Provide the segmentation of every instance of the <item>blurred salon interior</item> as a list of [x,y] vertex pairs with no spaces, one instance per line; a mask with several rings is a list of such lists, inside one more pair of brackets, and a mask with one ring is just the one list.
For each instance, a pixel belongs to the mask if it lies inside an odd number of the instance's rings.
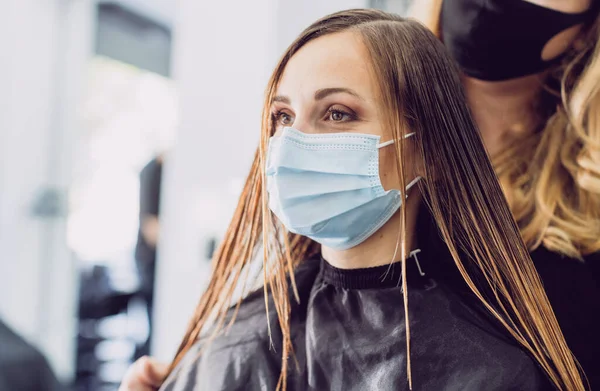
[[321,16],[343,9],[372,7],[403,14],[409,6],[409,0],[267,0],[239,1],[153,0],[4,0],[0,17],[0,45],[3,55],[0,64],[0,312],[0,391],[49,390],[105,391],[116,390],[128,366],[140,356],[150,354],[166,362],[172,358],[188,320],[209,277],[211,257],[229,221],[256,146],[264,85],[280,53],[303,28]]
[[211,261],[232,217],[259,140],[264,89],[280,55],[307,25],[332,12],[356,8],[375,8],[405,16],[419,10],[419,0],[2,0],[0,16],[0,287],[0,391],[116,391],[130,365],[145,354],[167,363],[174,357],[193,312],[210,279]]

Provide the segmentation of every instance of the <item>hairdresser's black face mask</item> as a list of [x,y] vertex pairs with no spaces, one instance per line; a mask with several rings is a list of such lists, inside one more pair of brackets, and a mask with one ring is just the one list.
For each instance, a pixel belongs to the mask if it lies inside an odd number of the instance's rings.
[[505,80],[537,73],[549,67],[556,59],[545,61],[541,58],[542,51],[547,42],[557,34],[568,28],[583,22],[587,19],[588,11],[577,14],[569,14],[553,10],[521,0],[443,0],[441,23],[443,41],[465,74],[478,79],[492,81]]

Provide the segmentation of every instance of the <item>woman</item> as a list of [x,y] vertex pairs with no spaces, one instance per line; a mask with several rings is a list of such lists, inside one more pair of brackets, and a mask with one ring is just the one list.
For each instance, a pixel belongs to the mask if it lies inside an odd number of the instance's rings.
[[[225,240],[215,258],[213,278],[194,316],[162,390],[330,390],[399,390],[413,388],[423,390],[542,390],[553,386],[563,390],[584,390],[584,385],[506,203],[469,112],[456,70],[440,42],[420,24],[378,11],[354,10],[331,15],[310,26],[290,47],[278,65],[267,89],[261,144]],[[264,250],[264,297],[255,291],[230,309],[233,291],[244,279],[255,253]],[[467,290],[445,282],[447,273],[459,273]]]
[[532,258],[541,277],[568,344],[587,374],[593,389],[600,389],[600,334],[598,328],[600,309],[600,0],[571,0],[563,1],[541,0],[422,0],[414,2],[413,15],[422,20],[445,44],[463,72],[462,81],[466,91],[470,107]]

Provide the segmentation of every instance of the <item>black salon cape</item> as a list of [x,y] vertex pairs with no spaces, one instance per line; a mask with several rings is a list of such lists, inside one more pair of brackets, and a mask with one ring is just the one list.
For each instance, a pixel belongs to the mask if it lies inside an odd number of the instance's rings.
[[[301,302],[292,304],[291,329],[297,364],[291,360],[287,388],[295,391],[318,390],[360,391],[408,390],[406,363],[406,334],[402,292],[400,286],[400,264],[372,268],[355,270],[340,270],[320,259],[307,259],[298,268],[296,276]],[[423,220],[420,215],[418,233],[421,252],[417,255],[420,271],[414,258],[410,258],[407,263],[413,390],[466,391],[548,390],[553,389],[536,363],[461,289],[445,281],[447,271],[456,270],[447,252],[435,250],[443,245],[437,234],[431,235],[431,229],[423,229]],[[260,290],[252,294],[242,303],[237,319],[227,334],[219,336],[198,355],[205,342],[201,339],[191,350],[161,388],[162,391],[275,390],[281,367],[281,335],[274,309],[270,306],[273,347],[270,346],[263,294]]]

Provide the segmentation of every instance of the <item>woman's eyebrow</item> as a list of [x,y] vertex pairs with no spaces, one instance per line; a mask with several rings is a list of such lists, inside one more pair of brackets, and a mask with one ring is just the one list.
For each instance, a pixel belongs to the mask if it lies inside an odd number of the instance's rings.
[[279,95],[273,97],[272,102],[279,102],[287,104],[290,104],[291,102],[291,101],[288,97]]
[[[318,101],[323,99],[330,95],[340,93],[345,93],[355,97],[359,99],[364,100],[358,93],[353,90],[348,88],[336,87],[332,87],[330,88],[325,88],[317,90],[314,95],[314,99]],[[281,95],[277,95],[273,97],[272,102],[279,102],[287,104],[291,103],[289,97]]]
[[320,89],[315,92],[314,99],[316,100],[320,100],[330,95],[340,93],[345,93],[353,96],[359,99],[364,100],[360,95],[353,90],[352,89],[337,87],[333,87],[335,88],[326,88]]

